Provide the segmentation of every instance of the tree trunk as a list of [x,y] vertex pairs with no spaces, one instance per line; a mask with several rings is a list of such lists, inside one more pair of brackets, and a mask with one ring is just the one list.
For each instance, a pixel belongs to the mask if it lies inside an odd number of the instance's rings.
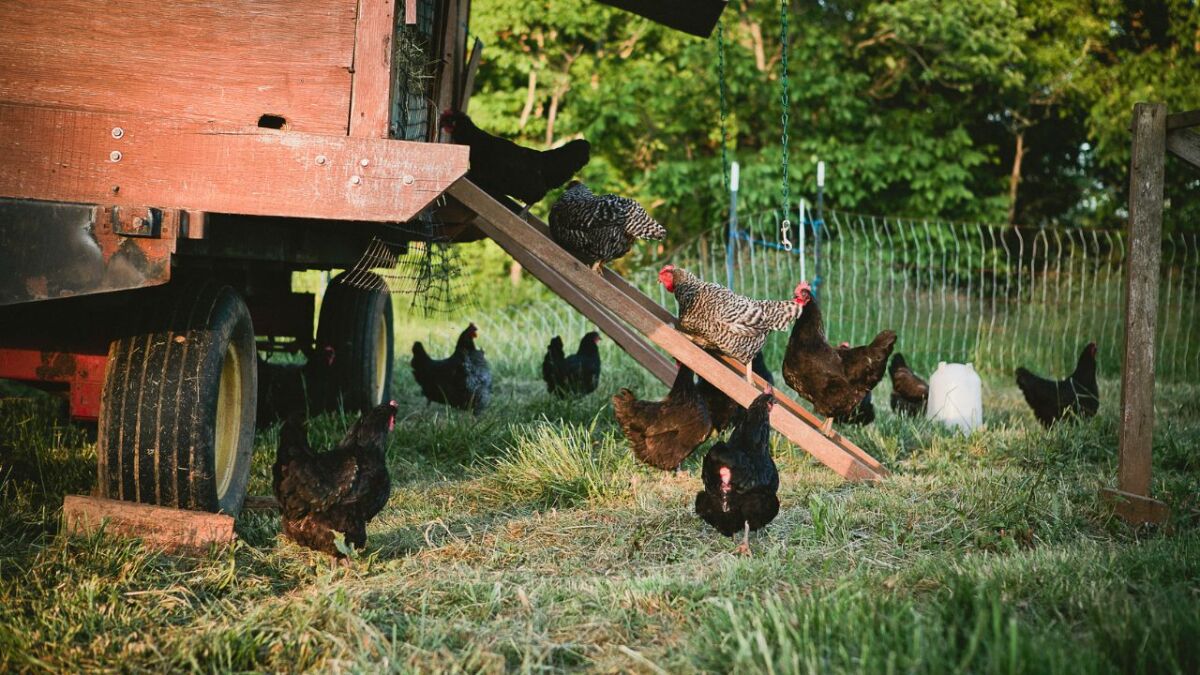
[[522,267],[520,263],[514,260],[511,264],[509,272],[509,277],[511,285],[515,287],[520,285],[522,278]]
[[525,103],[519,118],[519,129],[524,130],[534,106],[536,98],[537,76],[537,70],[531,68],[528,79],[527,96]]
[[1023,157],[1027,150],[1024,144],[1024,130],[1015,133],[1015,153],[1010,177],[1009,194],[1009,204],[1008,223],[1011,225],[1015,224],[1019,184],[1021,180],[1021,169]]

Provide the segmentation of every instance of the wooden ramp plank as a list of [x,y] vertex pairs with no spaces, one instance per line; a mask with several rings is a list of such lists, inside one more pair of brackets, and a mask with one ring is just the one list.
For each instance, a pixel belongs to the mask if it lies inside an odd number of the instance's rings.
[[[617,289],[668,326],[675,326],[676,316],[647,296],[625,279],[608,268],[603,268],[604,278]],[[875,470],[883,477],[890,474],[883,465],[848,439],[834,430],[827,436],[838,446]],[[777,387],[774,394],[779,404],[817,430],[824,420],[802,406]],[[674,368],[665,358],[651,365],[629,350],[625,349],[638,361],[653,372],[668,385],[673,382]],[[531,227],[549,239],[550,235],[548,227],[544,222],[529,213],[524,220]],[[724,363],[739,377],[744,377],[744,365],[727,356],[721,356],[719,360]],[[555,283],[546,282],[556,293],[561,286],[569,292],[580,293],[576,287],[564,281],[554,272],[559,281]],[[753,374],[754,385],[761,390],[768,384],[758,374]],[[669,380],[655,372],[655,368],[662,368],[664,363],[671,375]],[[536,260],[536,256],[521,249],[525,256]],[[539,261],[535,264],[547,267],[544,262]],[[522,260],[518,260],[527,268],[531,267]],[[513,242],[519,244],[519,239]]]
[[[474,223],[537,276],[605,330],[604,322],[619,317],[743,406],[748,406],[761,392],[743,377],[702,350],[674,328],[674,317],[664,318],[661,307],[654,311],[613,284],[608,275],[597,275],[557,245],[538,227],[532,225],[463,178],[450,187],[448,194],[481,216]],[[813,425],[783,404],[772,409],[771,425],[791,441],[849,480],[869,480],[881,478],[884,473],[858,457],[862,450],[854,453],[821,434]],[[643,366],[654,361],[641,350],[644,359],[635,356]],[[661,379],[667,381],[654,367],[650,369]]]

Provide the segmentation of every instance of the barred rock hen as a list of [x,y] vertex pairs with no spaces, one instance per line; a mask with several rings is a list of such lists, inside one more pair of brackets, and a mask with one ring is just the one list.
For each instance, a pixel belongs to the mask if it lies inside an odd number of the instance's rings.
[[702,476],[705,490],[696,494],[695,511],[702,519],[727,536],[743,530],[743,539],[737,551],[749,555],[749,531],[760,529],[773,520],[781,506],[778,499],[779,476],[769,448],[769,414],[774,402],[770,388],[752,403],[745,416],[726,442],[717,442],[710,448],[703,461]]
[[660,271],[658,279],[668,291],[673,293],[679,306],[678,328],[703,348],[720,352],[745,364],[747,381],[752,381],[752,361],[754,356],[761,351],[769,331],[786,329],[804,310],[805,301],[800,298],[799,291],[803,283],[796,288],[797,295],[790,301],[776,301],[754,300],[738,295],[718,284],[702,281],[684,269],[667,264]]
[[646,464],[664,470],[677,470],[682,463],[712,433],[712,425],[704,399],[697,390],[693,373],[688,367],[681,364],[677,376],[667,397],[660,402],[638,401],[630,390],[624,388],[612,399],[615,416],[637,459]]
[[[698,377],[697,388],[705,400],[714,429],[719,433],[731,425],[737,425],[746,410],[706,380]],[[762,352],[758,352],[752,361],[752,372],[760,376],[769,386],[774,386],[775,382],[772,374],[766,365]]]
[[486,192],[495,197],[511,196],[525,203],[526,208],[542,199],[547,192],[564,184],[590,160],[590,145],[585,139],[574,140],[558,148],[542,151],[520,146],[506,139],[494,136],[478,128],[465,113],[446,110],[441,117],[441,128],[450,134],[454,143],[468,145],[470,149],[470,168],[466,177]]
[[559,245],[598,273],[603,264],[619,258],[628,253],[635,239],[662,240],[666,235],[666,229],[651,217],[641,205],[632,199],[610,194],[596,195],[584,184],[573,180],[549,212],[549,228],[552,236]]
[[1097,413],[1099,405],[1099,392],[1096,377],[1097,344],[1093,342],[1086,345],[1079,358],[1074,372],[1062,381],[1048,380],[1037,376],[1024,368],[1016,368],[1016,380],[1027,402],[1042,425],[1048,428],[1060,420],[1072,415],[1076,417],[1092,417]]
[[390,495],[390,480],[385,461],[386,437],[394,425],[397,407],[394,401],[375,408],[360,417],[335,449],[317,454],[309,445],[306,431],[300,417],[293,414],[283,425],[273,470],[273,490],[280,507],[283,533],[297,544],[341,558],[345,557],[335,544],[336,533],[343,534],[346,543],[360,549],[366,545],[366,525],[385,505]]
[[809,285],[803,282],[796,292],[806,303],[805,309],[793,328],[785,353],[783,368],[783,378],[799,395],[813,403],[816,412],[827,417],[822,426],[822,431],[827,434],[832,430],[833,418],[850,415],[854,409],[882,378],[889,357],[896,341],[896,334],[888,329],[880,333],[869,345],[846,349],[843,356],[829,344],[825,337],[819,305],[812,297]]
[[563,399],[569,394],[589,394],[597,389],[601,367],[598,345],[600,338],[599,332],[588,332],[581,340],[577,352],[569,357],[565,356],[562,339],[559,335],[552,338],[543,361],[542,370],[543,378],[547,385],[547,391]]
[[889,372],[893,389],[890,400],[891,409],[897,414],[911,416],[924,416],[927,406],[929,391],[928,383],[917,375],[908,365],[902,354],[897,353],[892,358],[889,367]]
[[446,404],[459,409],[470,409],[476,414],[480,414],[489,404],[492,391],[492,376],[484,351],[477,348],[474,342],[479,330],[472,322],[459,336],[454,353],[446,359],[434,360],[429,356],[421,342],[414,342],[413,349],[412,369],[416,380],[427,400]]

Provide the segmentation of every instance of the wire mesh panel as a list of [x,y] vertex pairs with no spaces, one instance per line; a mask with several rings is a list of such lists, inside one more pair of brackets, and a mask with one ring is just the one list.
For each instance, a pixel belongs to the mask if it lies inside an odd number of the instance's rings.
[[[1069,372],[1087,341],[1098,343],[1100,372],[1107,377],[1118,375],[1123,344],[1123,290],[1127,245],[1122,231],[1072,228],[1026,228],[870,216],[828,211],[821,231],[822,283],[818,289],[830,342],[866,343],[885,327],[898,333],[897,351],[903,352],[919,371],[929,372],[940,361],[972,362],[980,371],[1007,372],[1020,365],[1045,372]],[[1157,348],[1159,378],[1194,381],[1200,379],[1200,313],[1196,309],[1200,286],[1200,234],[1164,234]],[[781,213],[776,211],[738,217],[744,229],[735,234],[734,279],[736,291],[758,298],[788,298],[800,279],[802,250],[812,270],[812,248],[787,250],[780,244]],[[691,269],[706,279],[725,283],[725,245],[700,239],[674,252],[670,262]],[[655,282],[654,269],[638,272],[636,282],[672,309],[674,304]],[[768,358],[781,358],[788,334],[773,333],[767,343]],[[788,217],[811,243],[813,227],[796,212]]]
[[462,280],[460,254],[452,243],[433,234],[436,230],[434,222],[426,215],[414,223],[395,226],[395,242],[381,237],[375,237],[352,268],[337,277],[336,282],[368,290],[386,290],[394,295],[409,298],[409,309],[428,316],[456,314],[467,303],[467,295]]

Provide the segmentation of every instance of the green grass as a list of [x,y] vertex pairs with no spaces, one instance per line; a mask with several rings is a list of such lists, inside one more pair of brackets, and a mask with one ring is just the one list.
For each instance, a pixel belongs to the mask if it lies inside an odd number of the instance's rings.
[[[623,385],[651,397],[666,392],[605,340],[600,392],[568,403],[548,396],[537,375],[543,348],[558,329],[573,344],[588,326],[555,303],[449,321],[400,320],[397,383],[402,414],[388,448],[395,489],[387,508],[370,526],[368,551],[348,570],[280,538],[275,515],[249,514],[239,519],[235,546],[195,557],[167,556],[112,537],[58,537],[62,495],[89,491],[95,479],[94,450],[86,429],[62,423],[59,402],[38,396],[0,401],[0,671],[413,671],[774,672],[1186,673],[1200,671],[1200,386],[1169,384],[1158,390],[1154,491],[1173,508],[1170,521],[1158,529],[1132,530],[1107,514],[1096,493],[1116,476],[1116,382],[1104,381],[1102,414],[1084,425],[1043,431],[1008,382],[985,381],[986,429],[964,438],[929,423],[895,418],[881,406],[878,425],[846,432],[895,472],[879,485],[848,485],[777,436],[773,447],[782,472],[781,515],[752,540],[753,558],[734,557],[734,543],[706,527],[691,513],[699,459],[690,460],[684,477],[649,471],[630,460],[607,401]],[[448,351],[467,320],[475,320],[498,379],[493,407],[479,418],[423,403],[407,369],[407,344],[421,338],[435,355]],[[259,435],[251,490],[266,493],[277,430]],[[315,441],[334,441],[352,420],[330,414],[311,424]],[[875,401],[888,400],[884,382]]]

